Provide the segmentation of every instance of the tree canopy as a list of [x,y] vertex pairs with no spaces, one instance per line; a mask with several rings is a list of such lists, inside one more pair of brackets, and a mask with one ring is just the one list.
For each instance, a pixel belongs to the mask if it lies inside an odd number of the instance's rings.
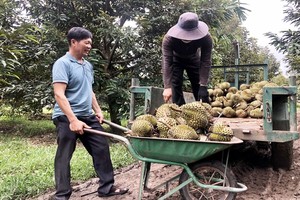
[[299,73],[300,67],[300,33],[299,29],[300,25],[300,2],[296,0],[284,0],[286,3],[284,11],[285,16],[284,19],[285,23],[289,23],[295,27],[295,30],[282,30],[280,34],[281,35],[269,32],[265,34],[271,39],[271,45],[275,46],[276,49],[286,55],[286,60],[288,63],[288,71],[293,74],[298,73]]
[[[93,49],[87,59],[92,62],[95,72],[95,90],[100,103],[110,114],[112,121],[119,123],[121,119],[128,116],[129,110],[129,91],[131,78],[139,78],[142,85],[162,86],[161,67],[161,43],[164,35],[170,27],[176,24],[180,14],[187,11],[196,12],[201,20],[208,24],[214,41],[213,60],[213,65],[234,65],[234,54],[233,41],[239,41],[241,49],[240,64],[259,63],[264,63],[267,58],[269,62],[269,73],[271,77],[277,74],[279,66],[274,57],[268,50],[258,47],[255,39],[249,38],[247,30],[241,27],[241,21],[246,19],[246,14],[249,10],[237,0],[172,0],[148,1],[130,0],[126,1],[92,0],[88,1],[76,0],[69,1],[57,0],[13,0],[1,2],[1,20],[0,33],[1,51],[0,55],[1,65],[0,77],[1,83],[1,101],[6,104],[11,105],[16,111],[23,112],[39,113],[45,105],[51,107],[54,101],[52,93],[51,80],[51,69],[54,62],[68,50],[68,46],[65,36],[68,30],[74,26],[81,26],[90,30],[93,34]],[[222,74],[219,72],[214,74],[214,79],[221,80]]]

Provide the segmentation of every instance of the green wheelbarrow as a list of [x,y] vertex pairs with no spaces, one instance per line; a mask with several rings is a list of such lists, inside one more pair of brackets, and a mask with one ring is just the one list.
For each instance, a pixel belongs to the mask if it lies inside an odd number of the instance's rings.
[[[141,161],[142,161],[142,170],[140,180],[138,200],[142,199],[144,189],[149,189],[147,186],[151,163],[154,163],[179,166],[183,168],[182,173],[175,176],[154,188],[150,188],[153,190],[166,185],[168,189],[168,184],[173,181],[179,179],[179,185],[169,191],[163,196],[158,199],[161,200],[168,198],[176,192],[179,191],[183,199],[189,200],[198,199],[211,199],[228,200],[236,198],[237,193],[248,190],[244,184],[237,182],[235,176],[228,166],[229,147],[235,144],[242,143],[243,141],[235,137],[229,142],[222,142],[208,141],[204,138],[200,140],[186,140],[145,137],[135,137],[131,136],[125,137],[110,133],[89,129],[85,129],[85,131],[101,135],[115,139],[124,143],[132,156]],[[228,149],[225,164],[220,161],[202,161],[203,159],[226,149]],[[104,122],[125,131],[130,130],[126,128],[105,120]]]

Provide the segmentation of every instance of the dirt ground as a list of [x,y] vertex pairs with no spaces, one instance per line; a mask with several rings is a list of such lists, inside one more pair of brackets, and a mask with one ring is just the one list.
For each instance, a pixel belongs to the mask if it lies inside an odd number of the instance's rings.
[[[231,161],[231,168],[237,179],[241,183],[245,184],[248,188],[248,190],[237,195],[237,200],[300,200],[300,140],[295,140],[293,150],[294,161],[291,170],[281,170],[277,171],[273,170],[270,164],[270,159],[268,150],[257,150],[252,143],[247,144],[247,150],[234,149],[232,150],[234,158]],[[132,165],[115,171],[115,179],[116,185],[129,188],[129,191],[126,195],[102,198],[98,197],[96,191],[98,186],[96,178],[80,184],[74,185],[71,200],[98,200],[102,199],[111,200],[133,200],[138,198],[140,174],[141,170],[141,163],[139,162]],[[181,173],[182,169],[176,166],[163,165],[159,164],[152,164],[148,186],[152,188],[163,182],[169,178]],[[154,191],[144,191],[142,199],[153,200],[160,198],[165,192],[167,188],[163,187]],[[48,191],[50,192],[33,199],[37,200],[52,199],[50,198],[54,193],[54,191]],[[172,196],[167,199],[176,200],[181,199],[178,191]],[[235,150],[239,156],[235,158],[235,154]],[[178,181],[173,184],[173,185],[178,183]]]

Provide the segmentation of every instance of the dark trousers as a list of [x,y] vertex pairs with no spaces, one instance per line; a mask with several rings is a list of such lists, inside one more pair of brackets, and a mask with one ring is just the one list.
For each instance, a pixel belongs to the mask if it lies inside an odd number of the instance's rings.
[[[199,67],[195,67],[187,65],[188,61],[181,60],[177,62],[176,63],[176,58],[175,61],[172,67],[173,67],[172,82],[172,102],[175,103],[180,106],[184,104],[185,104],[183,93],[184,69],[186,72],[189,80],[191,84],[193,94],[196,101],[199,101],[198,95],[199,87],[200,87],[199,82]],[[200,62],[199,65],[197,66],[200,66]]]
[[[109,193],[110,190],[114,183],[113,169],[110,157],[109,146],[107,139],[103,136],[91,133],[86,132],[82,135],[77,134],[71,131],[69,127],[69,122],[66,116],[60,116],[53,120],[57,130],[57,143],[58,145],[55,158],[55,175],[56,191],[55,195],[56,199],[67,199],[71,196],[72,190],[70,183],[71,176],[70,173],[70,162],[74,151],[76,146],[76,142],[78,137],[88,152],[92,156],[93,164],[94,168],[99,178],[100,178],[98,192],[105,194]],[[77,117],[82,121],[94,129],[104,131],[100,124],[95,115],[87,117]]]

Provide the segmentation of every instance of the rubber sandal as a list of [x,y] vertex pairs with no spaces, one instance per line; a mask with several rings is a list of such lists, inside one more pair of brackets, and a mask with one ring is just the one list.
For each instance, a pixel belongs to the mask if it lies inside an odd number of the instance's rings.
[[98,193],[98,196],[101,197],[107,197],[111,196],[120,195],[124,194],[128,192],[128,189],[124,188],[126,189],[117,188],[116,186],[112,186],[112,188],[111,188],[109,193],[107,194]]

